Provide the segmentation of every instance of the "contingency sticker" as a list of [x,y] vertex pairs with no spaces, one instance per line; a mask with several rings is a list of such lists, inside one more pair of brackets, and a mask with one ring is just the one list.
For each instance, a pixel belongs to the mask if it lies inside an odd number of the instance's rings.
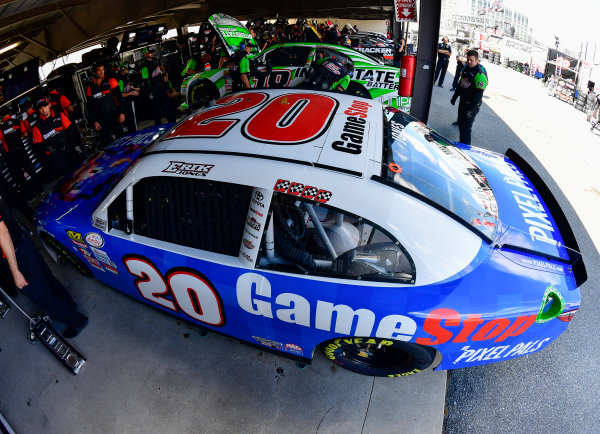
[[253,335],[253,339],[254,339],[259,343],[268,347],[280,350],[282,350],[283,346],[283,344],[279,342],[260,337],[254,336]]
[[94,232],[90,232],[85,235],[85,240],[89,245],[93,247],[100,248],[104,246],[104,241],[103,237],[99,234]]
[[105,271],[100,262],[96,259],[90,256],[84,256],[85,259],[94,267],[104,272]]
[[81,233],[75,231],[67,230],[66,232],[68,237],[73,240],[82,241],[83,241],[83,237]]
[[91,249],[93,253],[96,258],[97,259],[105,265],[107,265],[115,269],[117,268],[115,263],[111,261],[106,252],[93,247]]
[[301,347],[296,344],[290,343],[286,343],[285,346],[285,350],[292,353],[296,354],[301,355],[303,354],[303,350],[302,347]]
[[260,244],[260,239],[267,217],[265,210],[265,198],[266,190],[257,188],[254,188],[252,194],[252,200],[247,214],[239,257],[242,262],[249,265],[255,262],[257,251],[256,247]]
[[93,224],[93,226],[100,230],[105,231],[107,230],[107,221],[102,219],[98,217],[94,217]]

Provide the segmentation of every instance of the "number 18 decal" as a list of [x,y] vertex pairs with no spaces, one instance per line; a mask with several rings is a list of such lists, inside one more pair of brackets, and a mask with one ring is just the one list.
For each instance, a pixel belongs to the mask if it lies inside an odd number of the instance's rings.
[[135,255],[127,255],[122,259],[129,273],[137,277],[134,283],[140,294],[144,299],[175,312],[182,312],[199,322],[213,326],[220,327],[225,325],[225,318],[222,301],[218,293],[212,284],[207,278],[197,271],[185,268],[173,268],[166,273],[166,277],[163,277],[158,269],[149,259]]

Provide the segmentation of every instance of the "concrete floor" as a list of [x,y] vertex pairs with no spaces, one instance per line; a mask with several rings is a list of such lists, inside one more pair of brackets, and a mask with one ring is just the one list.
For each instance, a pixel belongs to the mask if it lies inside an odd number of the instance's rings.
[[[319,354],[311,366],[300,371],[293,362],[235,342],[219,335],[201,336],[198,329],[161,314],[124,296],[93,280],[77,275],[68,268],[56,270],[90,320],[89,326],[72,343],[89,359],[77,377],[65,369],[40,344],[32,345],[27,341],[25,320],[13,309],[0,324],[0,411],[17,433],[112,432],[145,433],[262,432],[266,433],[343,432],[354,433],[368,432],[439,433],[442,427],[446,373],[428,371],[415,376],[399,379],[365,377],[338,368]],[[23,305],[30,305],[20,296]]]

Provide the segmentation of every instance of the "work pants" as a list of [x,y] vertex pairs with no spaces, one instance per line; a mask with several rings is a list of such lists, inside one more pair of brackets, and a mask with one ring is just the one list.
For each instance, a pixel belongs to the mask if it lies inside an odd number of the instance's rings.
[[447,69],[448,68],[449,60],[445,59],[447,60],[438,59],[438,61],[436,67],[434,79],[434,83],[438,80],[438,76],[439,76],[439,80],[438,85],[442,87]]
[[151,87],[152,97],[153,117],[154,115],[155,125],[159,125],[162,123],[161,110],[167,119],[167,123],[174,123],[176,119],[176,116],[166,91],[165,87],[161,85],[156,85]]
[[469,104],[463,103],[461,98],[458,109],[458,124],[460,135],[460,142],[469,145],[471,144],[471,132],[473,123],[476,116],[479,111],[479,107],[476,107],[472,110]]
[[[25,236],[20,243],[16,252],[17,260],[20,270],[29,284],[22,289],[22,293],[30,299],[36,306],[53,319],[73,328],[82,327],[87,318],[76,310],[77,305],[61,282],[53,275],[31,238]],[[3,271],[8,269],[7,262],[3,261]]]

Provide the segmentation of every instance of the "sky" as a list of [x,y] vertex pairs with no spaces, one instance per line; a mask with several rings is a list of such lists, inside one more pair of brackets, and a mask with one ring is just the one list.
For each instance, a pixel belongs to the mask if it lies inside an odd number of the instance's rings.
[[573,0],[569,1],[561,0],[504,0],[504,6],[520,11],[529,17],[530,26],[533,30],[533,37],[546,45],[554,45],[554,35],[558,36],[560,41],[559,48],[566,48],[578,52],[582,43],[588,42],[588,57],[590,61],[594,50],[594,43],[597,44],[596,62],[600,61],[600,29],[598,25],[600,16],[600,0]]

